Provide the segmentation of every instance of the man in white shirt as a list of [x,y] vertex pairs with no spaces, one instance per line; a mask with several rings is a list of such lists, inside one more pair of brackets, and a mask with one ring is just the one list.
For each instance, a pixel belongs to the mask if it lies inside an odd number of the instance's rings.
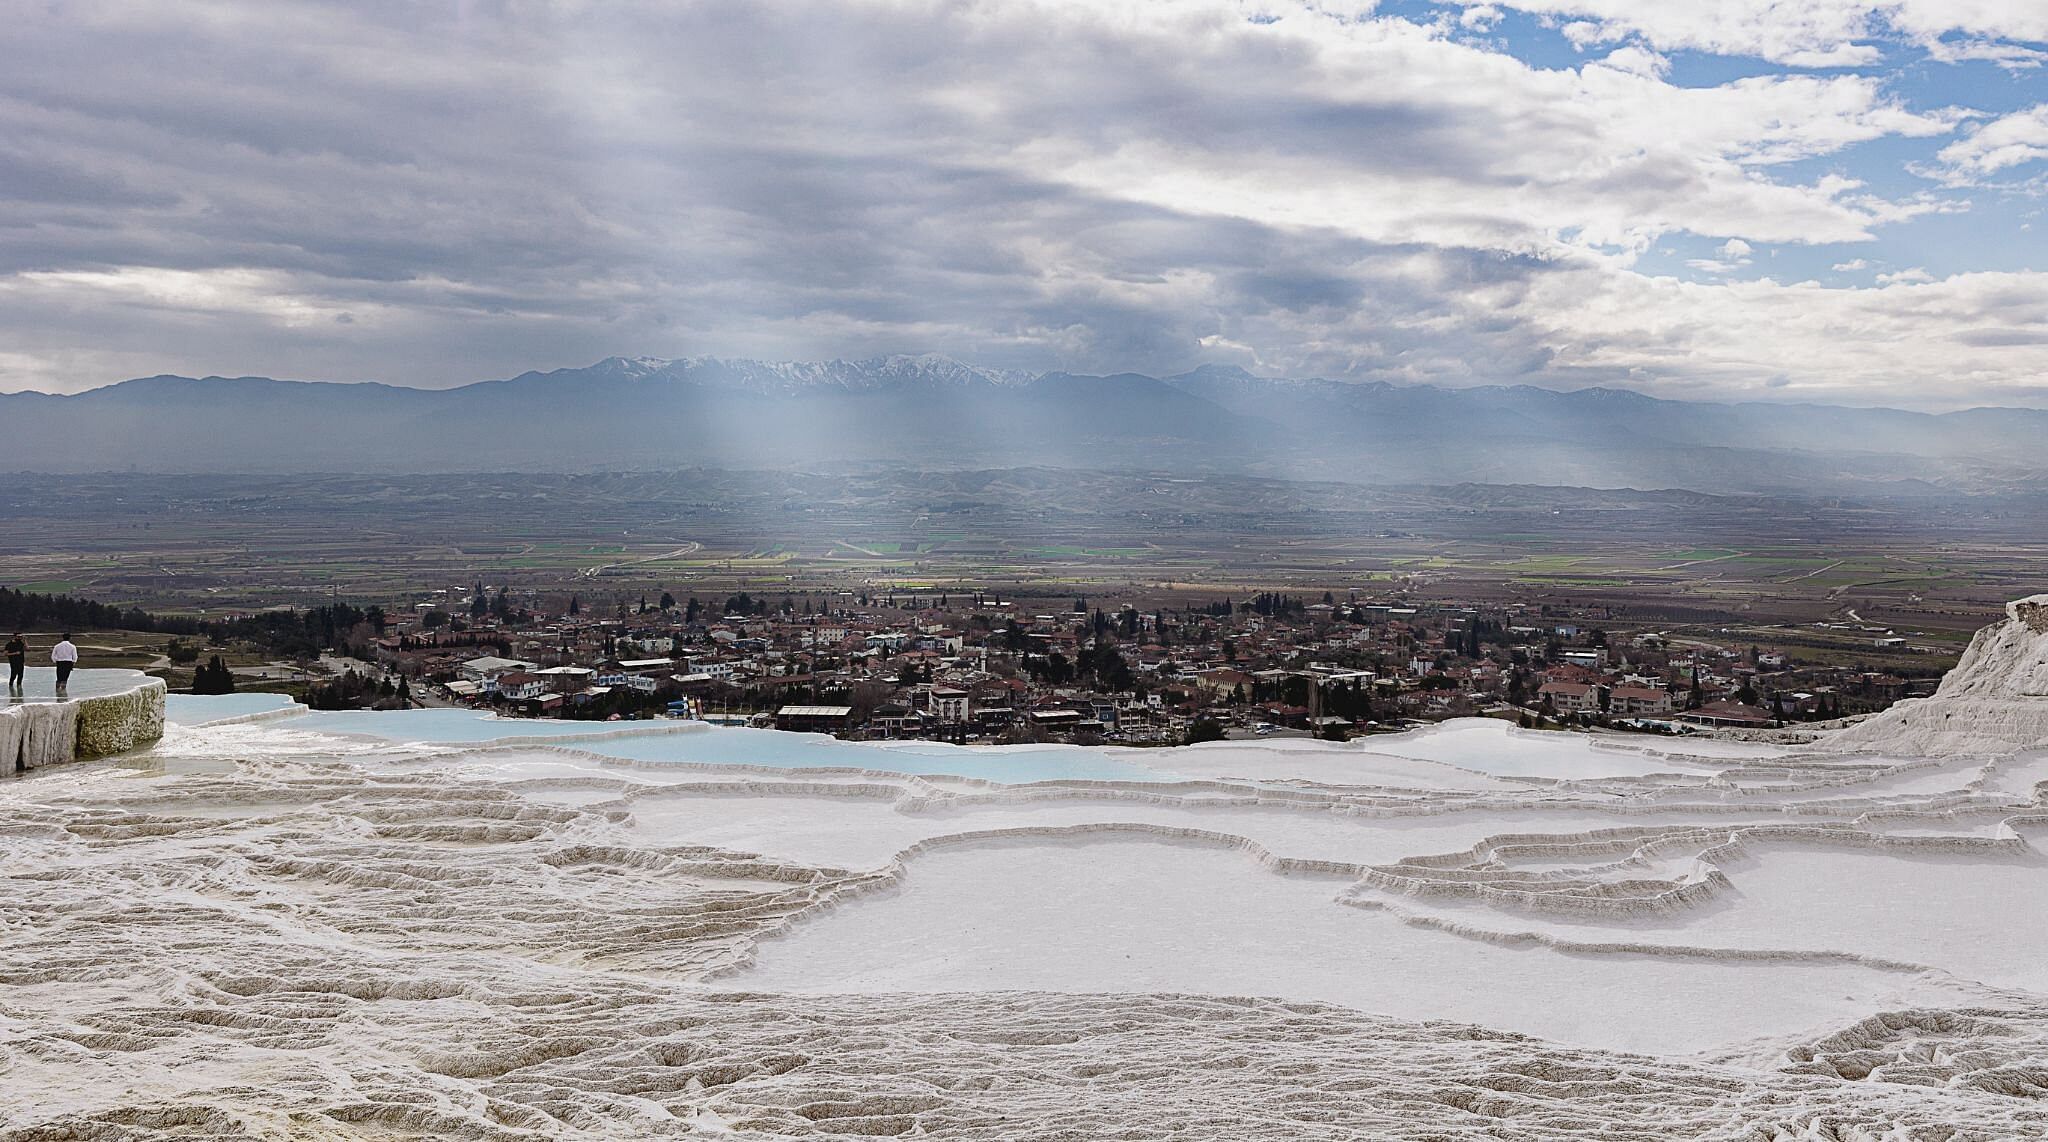
[[51,651],[51,660],[56,670],[56,689],[60,695],[66,690],[68,679],[78,662],[78,650],[71,640],[70,634],[66,631]]

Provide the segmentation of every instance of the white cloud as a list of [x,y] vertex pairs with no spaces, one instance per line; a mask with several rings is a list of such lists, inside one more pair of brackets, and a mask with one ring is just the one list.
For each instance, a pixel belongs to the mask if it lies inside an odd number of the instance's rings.
[[[1692,50],[1755,57],[1794,67],[1855,67],[1877,63],[1884,53],[1872,40],[1897,34],[1926,49],[1936,60],[1990,59],[2010,68],[2037,65],[2042,54],[2013,41],[2048,41],[2048,5],[2007,0],[1687,0],[1683,2],[1644,2],[1640,0],[1488,0],[1490,6],[1505,7],[1571,21],[1561,31],[1581,51],[1593,44],[1618,42],[1635,35],[1659,51]],[[1466,0],[1440,0],[1459,5]]]
[[2012,113],[1976,127],[1962,138],[1942,148],[1937,157],[1944,168],[1940,173],[1944,181],[1952,185],[1970,185],[2003,170],[2048,158],[2048,102]]
[[1832,269],[1836,272],[1853,272],[1870,268],[1871,264],[1867,259],[1858,258],[1845,262],[1833,264]]
[[[255,373],[445,384],[628,353],[821,357],[929,349],[1003,367],[1172,371],[1222,353],[1279,371],[1446,382],[1611,381],[1705,395],[1781,375],[1874,400],[1991,391],[2039,370],[2006,342],[2032,336],[2040,317],[1998,308],[1941,357],[1957,367],[1907,385],[1904,358],[1881,369],[1836,342],[1873,330],[1940,343],[1951,323],[1899,280],[1884,303],[1818,302],[1849,324],[1830,328],[1791,313],[1802,286],[1647,279],[1632,263],[1668,235],[1711,239],[1715,274],[1747,265],[1755,246],[1864,241],[1951,200],[1885,195],[1847,175],[1804,172],[1869,140],[1951,133],[1962,113],[1907,108],[1879,76],[1762,75],[1704,89],[1668,83],[1662,43],[1592,9],[1584,42],[1619,45],[1574,69],[1537,69],[1441,26],[1262,0],[1257,23],[1233,0],[1020,0],[1008,3],[717,1],[678,6],[325,6],[216,0],[202,20],[154,6],[63,9],[17,26],[0,85],[0,230],[0,387],[74,388],[156,371]],[[1909,288],[1974,297],[1952,278]],[[1574,290],[1602,301],[1577,314]]]
[[1503,14],[1499,8],[1487,3],[1477,3],[1464,8],[1459,14],[1459,24],[1469,30],[1481,32],[1487,31],[1502,18]]
[[1730,238],[1716,250],[1720,257],[1689,259],[1685,263],[1688,267],[1700,272],[1713,275],[1726,275],[1751,264],[1753,249],[1750,244],[1738,238]]
[[1933,275],[1921,268],[1915,267],[1894,272],[1877,274],[1874,279],[1881,285],[1930,283],[1936,280]]
[[1669,73],[1671,64],[1668,58],[1660,54],[1635,46],[1625,46],[1609,53],[1600,63],[1604,66],[1632,74],[1648,77],[1660,77]]
[[1712,284],[1624,275],[1562,274],[1540,278],[1524,303],[1545,316],[1557,368],[1628,379],[1647,391],[1681,396],[1704,389],[1722,396],[1866,403],[1877,393],[1893,405],[1942,407],[1954,404],[1960,392],[1976,403],[2038,403],[2039,357],[2048,342],[2048,273],[1974,273],[1936,280],[1922,271],[1907,271],[1880,289],[1824,288],[1814,283],[1783,284],[1766,279]]
[[2048,59],[2048,52],[2016,44],[1982,40],[1953,41],[1937,39],[1926,43],[1930,58],[1947,64],[1976,60],[1988,61],[2012,72],[2040,68]]

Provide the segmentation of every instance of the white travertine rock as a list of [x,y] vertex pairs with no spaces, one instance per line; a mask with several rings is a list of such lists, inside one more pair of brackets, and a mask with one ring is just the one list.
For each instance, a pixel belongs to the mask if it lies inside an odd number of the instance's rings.
[[76,709],[69,703],[40,703],[0,708],[0,771],[19,772],[73,759],[75,755]]
[[[2048,1138],[2048,1000],[2033,922],[2048,901],[2039,847],[2048,834],[2048,752],[1938,758],[1762,750],[1591,767],[1582,738],[1467,734],[1459,762],[1521,777],[1415,783],[1420,764],[1350,764],[1365,748],[1238,750],[1190,781],[994,780],[970,775],[998,751],[959,750],[960,773],[902,774],[872,755],[762,730],[747,764],[706,761],[709,731],[666,735],[671,760],[606,756],[608,737],[442,745],[294,728],[288,715],[242,724],[180,725],[122,766],[70,766],[0,786],[0,1140],[428,1137],[490,1141],[696,1137],[1161,1138],[1755,1142]],[[69,720],[73,755],[153,732],[148,695]]]
[[89,696],[66,701],[42,702],[0,707],[0,773],[21,772],[76,760],[96,758],[137,749],[157,741],[163,733],[166,686],[161,679],[144,678],[131,689],[119,693]]
[[2007,620],[1979,630],[1955,668],[1945,676],[1936,693],[1929,698],[1909,700],[1822,740],[1822,748],[1833,750],[1881,749],[1931,756],[2008,753],[2048,742],[2048,593],[2007,603]]

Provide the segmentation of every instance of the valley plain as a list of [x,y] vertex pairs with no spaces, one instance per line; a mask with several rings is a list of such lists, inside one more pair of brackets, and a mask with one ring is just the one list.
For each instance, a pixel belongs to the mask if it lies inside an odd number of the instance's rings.
[[[481,579],[536,593],[578,594],[591,605],[634,605],[645,594],[780,594],[878,590],[997,591],[1022,599],[1112,598],[1138,605],[1174,605],[1264,590],[1402,595],[1416,599],[1599,608],[1619,623],[1730,630],[1800,627],[1834,619],[1845,628],[1796,632],[1805,649],[1943,668],[2005,600],[2033,590],[2048,542],[2048,498],[2024,494],[1861,499],[1490,485],[1386,486],[1128,471],[1027,468],[934,472],[895,467],[836,466],[813,472],[703,470],[629,473],[238,476],[15,476],[0,493],[0,522],[12,540],[0,554],[0,584],[171,613],[216,615],[342,599],[428,600]],[[1862,625],[1909,631],[1907,646],[1879,651]]]

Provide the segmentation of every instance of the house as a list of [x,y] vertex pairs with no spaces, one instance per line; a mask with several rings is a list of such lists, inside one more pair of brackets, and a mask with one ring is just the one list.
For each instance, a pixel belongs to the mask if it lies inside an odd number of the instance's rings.
[[1555,710],[1561,713],[1594,713],[1600,710],[1599,687],[1589,683],[1546,681],[1539,690],[1539,700],[1547,699]]
[[722,682],[731,682],[735,665],[731,662],[715,660],[703,657],[693,656],[687,659],[685,674],[704,675],[715,681]]
[[874,730],[888,736],[898,736],[914,731],[921,725],[923,720],[919,713],[900,703],[888,703],[877,707],[870,718],[869,725]]
[[934,687],[929,692],[929,712],[937,722],[951,724],[965,723],[971,720],[970,697],[966,691],[948,687]]
[[1769,712],[1757,707],[1731,701],[1717,701],[1679,715],[1680,719],[1702,725],[1750,728],[1761,728],[1773,725],[1774,720]]
[[1051,731],[1066,731],[1071,730],[1084,720],[1084,715],[1078,711],[1070,709],[1032,710],[1028,716],[1032,724],[1039,728]]
[[775,729],[794,732],[834,733],[850,729],[853,723],[852,706],[799,705],[786,705],[779,708],[775,716]]
[[596,680],[596,670],[587,667],[560,666],[531,671],[534,675],[545,681],[550,689],[566,693],[576,692],[589,688]]
[[548,682],[530,671],[509,671],[497,675],[487,685],[488,691],[508,700],[523,701],[534,699],[548,692]]
[[1227,695],[1242,685],[1248,693],[1255,680],[1250,675],[1229,667],[1218,667],[1193,672],[1187,677],[1197,686],[1214,694]]
[[463,661],[458,669],[459,677],[474,682],[483,682],[508,672],[532,670],[536,664],[527,661],[488,656]]
[[1671,696],[1668,690],[1642,686],[1624,685],[1614,687],[1610,692],[1610,711],[1618,715],[1648,715],[1669,713],[1672,708]]

